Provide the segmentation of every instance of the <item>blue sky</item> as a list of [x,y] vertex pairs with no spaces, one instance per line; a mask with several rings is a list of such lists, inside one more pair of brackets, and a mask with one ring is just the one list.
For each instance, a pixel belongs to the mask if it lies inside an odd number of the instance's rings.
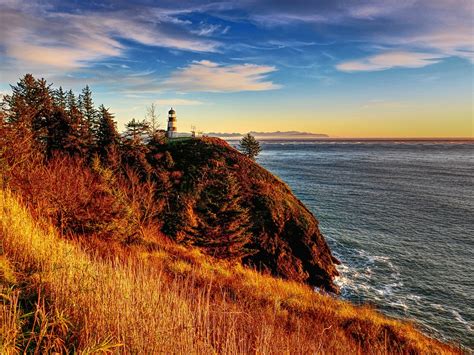
[[458,0],[314,1],[133,1],[40,1],[0,0],[0,92],[9,93],[9,85],[28,72],[68,89],[78,90],[87,83],[92,87],[96,102],[110,106],[121,126],[132,117],[143,118],[147,104],[156,103],[164,121],[169,105],[177,108],[180,130],[188,130],[192,124],[205,131],[296,130],[326,133],[335,136],[410,136],[472,136],[474,47],[473,42],[473,6],[471,1]]

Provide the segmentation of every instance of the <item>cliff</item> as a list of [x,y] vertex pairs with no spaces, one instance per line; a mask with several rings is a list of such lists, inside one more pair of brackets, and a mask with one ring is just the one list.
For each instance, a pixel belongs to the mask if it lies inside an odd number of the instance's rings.
[[[213,209],[213,205],[236,202],[249,216],[243,219],[240,226],[232,225],[233,229],[242,228],[251,235],[248,243],[242,243],[238,246],[252,251],[241,259],[244,263],[288,279],[306,283],[329,291],[338,292],[332,280],[337,274],[335,264],[337,263],[318,227],[318,221],[311,213],[292,193],[287,185],[255,162],[244,156],[221,139],[215,138],[203,138],[199,139],[175,141],[154,148],[152,165],[156,168],[160,167],[166,170],[168,176],[174,176],[172,189],[168,201],[170,207],[164,221],[164,231],[178,241],[198,245],[201,237],[198,233],[187,233],[191,228],[199,225],[200,221],[207,218],[208,211]],[[225,213],[219,217],[229,218]],[[221,191],[228,191],[223,197]],[[227,221],[217,221],[222,224]]]

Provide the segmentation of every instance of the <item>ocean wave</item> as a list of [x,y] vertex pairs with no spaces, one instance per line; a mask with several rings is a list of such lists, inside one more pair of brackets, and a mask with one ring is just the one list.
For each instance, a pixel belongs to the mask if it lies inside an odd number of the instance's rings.
[[391,302],[389,302],[389,304],[391,307],[399,309],[405,312],[408,311],[409,307],[409,305],[401,299],[399,299],[399,300]]
[[[341,293],[343,297],[351,299],[355,297],[362,297],[369,302],[373,298],[385,298],[394,294],[399,289],[403,287],[403,283],[400,279],[400,273],[395,265],[391,261],[389,257],[377,255],[370,255],[364,251],[360,250],[355,250],[359,258],[354,258],[337,266],[339,276],[335,279],[335,283],[341,288]],[[382,264],[385,269],[385,276],[386,282],[381,282],[380,277],[376,277],[378,281],[376,285],[372,279],[381,271],[377,268],[377,264]]]
[[454,316],[456,320],[465,326],[466,330],[470,331],[468,332],[473,332],[473,328],[469,321],[465,320],[458,311],[454,310],[451,310],[451,312]]

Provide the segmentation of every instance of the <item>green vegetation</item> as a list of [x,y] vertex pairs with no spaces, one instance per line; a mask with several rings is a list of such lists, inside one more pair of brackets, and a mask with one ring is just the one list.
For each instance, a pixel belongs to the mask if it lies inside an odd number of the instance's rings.
[[239,144],[239,148],[241,152],[251,159],[255,159],[257,157],[261,150],[260,143],[255,139],[256,138],[249,133],[248,133],[240,140]]

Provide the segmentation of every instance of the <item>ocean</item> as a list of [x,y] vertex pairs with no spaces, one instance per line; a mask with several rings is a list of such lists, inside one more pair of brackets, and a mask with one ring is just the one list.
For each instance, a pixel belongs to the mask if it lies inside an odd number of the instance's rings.
[[474,146],[473,142],[389,141],[262,141],[263,150],[257,160],[263,166],[286,182],[298,198],[304,202],[320,221],[320,227],[334,254],[343,264],[339,266],[340,276],[337,281],[341,289],[341,296],[355,303],[369,303],[390,316],[412,320],[426,333],[438,338],[455,342],[474,350]]

